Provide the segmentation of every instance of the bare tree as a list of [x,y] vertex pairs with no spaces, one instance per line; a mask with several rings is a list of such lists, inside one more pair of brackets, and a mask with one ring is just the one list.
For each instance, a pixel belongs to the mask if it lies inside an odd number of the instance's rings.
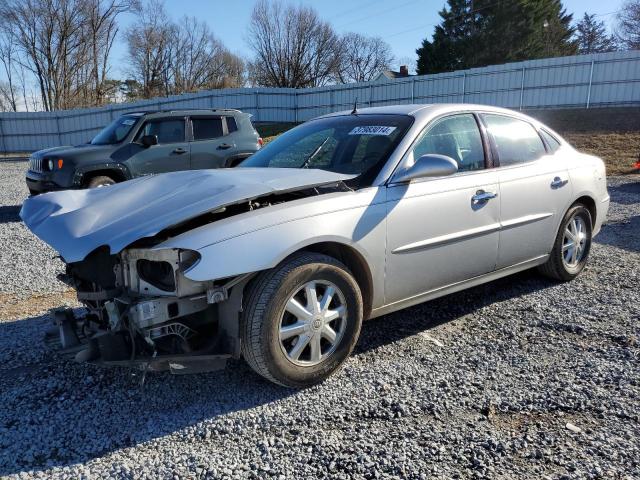
[[369,81],[379,74],[382,70],[389,69],[394,59],[389,44],[379,37],[369,37],[356,33],[349,33],[342,37],[340,62],[336,72],[336,80],[341,83]]
[[629,49],[640,49],[640,0],[627,0],[623,5],[617,16],[617,34],[622,44]]
[[143,98],[150,98],[154,96],[169,94],[169,75],[170,61],[172,54],[172,40],[175,35],[175,27],[169,20],[163,5],[159,0],[152,0],[148,3],[137,9],[138,21],[128,29],[125,33],[131,70],[131,79],[137,81],[141,86],[141,91]]
[[7,80],[5,85],[0,86],[0,94],[3,98],[2,102],[3,104],[2,109],[5,110],[17,111],[17,88],[15,80],[16,56],[17,52],[16,47],[12,42],[9,35],[0,27],[0,62]]
[[0,16],[4,22],[4,28],[11,42],[17,47],[19,64],[34,76],[38,84],[42,105],[45,110],[63,109],[87,105],[87,97],[94,98],[89,104],[101,103],[100,89],[107,69],[107,59],[117,31],[116,19],[135,0],[4,0],[0,7]]
[[310,87],[323,85],[331,81],[339,63],[340,57],[340,40],[328,23],[322,21],[314,9],[307,6],[286,6],[280,1],[269,2],[265,0],[259,0],[254,7],[251,17],[248,43],[256,55],[249,67],[252,82],[258,85],[277,87]]
[[206,23],[198,21],[195,17],[185,17],[174,29],[173,46],[169,69],[171,73],[172,84],[171,89],[172,93],[194,92],[203,89],[220,88],[226,86],[238,86],[242,80],[244,68],[244,64],[240,58],[229,52],[219,40],[215,38]]

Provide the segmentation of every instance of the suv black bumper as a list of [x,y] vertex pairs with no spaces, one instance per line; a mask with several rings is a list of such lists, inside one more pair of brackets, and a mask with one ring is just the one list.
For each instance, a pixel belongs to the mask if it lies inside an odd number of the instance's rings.
[[69,187],[60,186],[51,179],[49,175],[41,174],[34,172],[27,172],[25,180],[28,188],[31,195],[53,191],[68,189]]

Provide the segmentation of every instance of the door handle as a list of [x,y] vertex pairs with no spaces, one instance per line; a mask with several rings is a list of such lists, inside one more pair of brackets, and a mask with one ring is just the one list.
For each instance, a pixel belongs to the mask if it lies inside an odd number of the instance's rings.
[[221,144],[216,148],[219,150],[225,150],[233,147],[232,146],[232,145],[224,143],[225,144]]
[[487,202],[489,200],[497,197],[498,195],[497,193],[493,192],[489,192],[482,190],[478,190],[475,195],[471,198],[473,206],[474,205],[476,205]]
[[184,149],[179,147],[179,148],[174,149],[172,153],[178,154],[182,154],[187,153],[187,150]]
[[568,180],[562,180],[560,177],[556,176],[550,184],[552,188],[560,188],[567,184],[568,182]]

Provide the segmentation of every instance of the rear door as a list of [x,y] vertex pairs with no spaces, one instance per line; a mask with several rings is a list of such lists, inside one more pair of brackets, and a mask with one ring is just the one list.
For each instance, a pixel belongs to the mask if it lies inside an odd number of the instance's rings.
[[497,169],[500,191],[501,227],[497,268],[503,268],[550,253],[560,221],[571,195],[568,172],[563,162],[548,151],[535,127],[527,121],[506,115],[490,114],[483,114],[482,117],[490,136],[499,164]]
[[134,138],[134,142],[139,143],[144,135],[156,135],[159,144],[146,148],[142,148],[127,161],[134,177],[143,175],[190,169],[190,145],[186,137],[186,117],[170,117],[166,118],[146,120]]
[[[192,136],[191,147],[191,169],[201,169],[220,168],[228,166],[227,159],[234,157],[237,153],[237,146],[234,132],[229,132],[228,124],[224,116],[209,115],[205,116],[191,116],[191,123]],[[235,121],[232,126],[236,126]]]

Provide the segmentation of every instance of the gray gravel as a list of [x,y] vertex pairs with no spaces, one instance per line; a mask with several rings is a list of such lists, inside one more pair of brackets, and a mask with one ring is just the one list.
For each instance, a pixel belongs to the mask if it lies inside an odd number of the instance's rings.
[[64,263],[57,258],[57,253],[47,245],[42,242],[29,231],[20,220],[19,211],[22,203],[28,195],[24,177],[29,164],[25,161],[0,161],[0,246],[0,294],[4,293],[17,295],[22,297],[38,293],[45,293],[62,291],[69,288],[56,279],[57,274],[64,271]]
[[[303,391],[285,390],[263,380],[239,361],[220,373],[181,377],[162,374],[150,375],[143,390],[128,370],[107,370],[59,361],[39,344],[46,316],[0,322],[0,476],[27,478],[215,478],[396,477],[419,478],[640,478],[640,288],[640,177],[611,178],[610,191],[613,200],[609,220],[593,248],[589,267],[575,282],[559,285],[527,272],[365,323],[357,350],[343,371],[322,385]],[[53,290],[59,287],[49,278],[60,266],[18,222],[1,225],[2,291],[13,291],[33,282],[34,289]],[[2,205],[16,205],[24,192],[13,184],[21,182],[22,165],[0,164]],[[35,247],[45,252],[30,260],[28,252]]]

